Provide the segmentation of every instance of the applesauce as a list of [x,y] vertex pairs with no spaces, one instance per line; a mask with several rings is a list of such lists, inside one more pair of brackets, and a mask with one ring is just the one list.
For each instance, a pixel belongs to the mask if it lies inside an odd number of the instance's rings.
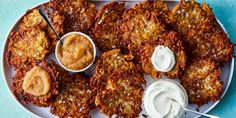
[[81,34],[77,33],[71,33],[63,38],[62,40],[63,44],[60,43],[58,46],[56,51],[58,60],[59,60],[62,65],[71,70],[80,70],[85,68],[91,64],[93,62],[94,58],[94,47],[91,41],[85,36]]

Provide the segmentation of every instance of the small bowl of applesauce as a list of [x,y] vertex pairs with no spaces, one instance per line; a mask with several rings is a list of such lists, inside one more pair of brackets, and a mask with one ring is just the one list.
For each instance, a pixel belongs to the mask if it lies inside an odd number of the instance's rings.
[[56,46],[55,55],[56,53],[56,58],[59,64],[65,69],[71,72],[81,72],[89,68],[93,63],[95,59],[96,53],[96,48],[94,43],[90,37],[83,33],[79,32],[70,32],[61,37],[62,41],[62,44],[59,40]]

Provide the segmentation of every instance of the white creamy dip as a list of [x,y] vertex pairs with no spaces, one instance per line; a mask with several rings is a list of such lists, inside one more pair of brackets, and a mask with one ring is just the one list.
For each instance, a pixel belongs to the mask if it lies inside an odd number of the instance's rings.
[[174,54],[169,48],[162,45],[158,45],[155,49],[152,55],[151,60],[154,67],[157,71],[164,72],[168,72],[174,67],[175,63],[175,58]]
[[[155,82],[148,86],[144,93],[143,100],[144,108],[147,113],[148,116],[152,118],[173,118],[180,117],[183,112],[183,111],[181,108],[180,104],[184,106],[187,105],[188,101],[187,95],[186,92],[182,86],[176,82],[172,80],[167,79],[163,79]],[[177,101],[179,103],[177,103],[170,99],[173,99]]]

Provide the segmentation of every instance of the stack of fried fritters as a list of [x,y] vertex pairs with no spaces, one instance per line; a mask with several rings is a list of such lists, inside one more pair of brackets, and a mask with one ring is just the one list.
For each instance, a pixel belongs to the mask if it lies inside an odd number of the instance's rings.
[[123,55],[119,49],[113,49],[115,50],[108,51],[103,53],[99,58],[96,63],[95,68],[95,72],[91,80],[91,85],[93,89],[93,90],[96,94],[95,101],[96,106],[100,109],[101,112],[109,116],[110,117],[115,114],[119,116],[128,117],[138,117],[139,112],[141,112],[142,98],[143,89],[142,85],[145,84],[145,80],[139,72],[139,70],[137,66],[132,62],[133,56],[131,55]]
[[217,22],[211,9],[205,2],[201,5],[193,0],[188,1],[182,0],[172,11],[170,16],[171,22],[176,30],[181,36],[187,52],[188,57],[187,68],[184,74],[181,78],[181,83],[185,88],[188,94],[190,103],[194,103],[200,105],[202,105],[210,101],[214,101],[219,100],[223,89],[223,84],[220,80],[220,74],[221,72],[220,67],[224,62],[228,62],[232,57],[233,50],[233,46],[225,32],[221,31],[219,27],[217,27]]
[[[29,63],[34,60],[43,60],[48,54],[52,52],[54,48],[57,41],[57,39],[55,35],[47,24],[44,20],[40,15],[37,9],[31,9],[33,10],[29,10],[26,14],[28,14],[23,18],[23,22],[20,25],[18,31],[14,31],[10,33],[9,39],[10,41],[8,47],[8,51],[7,58],[8,64],[14,67],[15,69],[24,67],[25,66]],[[47,10],[46,10],[52,22],[55,26],[56,31],[60,34],[64,33],[62,28],[61,30],[62,20],[65,18],[57,13],[56,11],[52,13],[51,13]],[[47,6],[42,6],[45,7]]]
[[220,63],[229,61],[232,57],[233,47],[232,49],[232,44],[229,40],[227,34],[221,31],[217,26],[217,22],[211,9],[205,2],[201,5],[193,0],[186,2],[183,0],[172,10],[172,14],[170,15],[172,24],[174,24],[174,27],[183,38],[183,40],[186,44],[186,48],[188,49],[189,57],[193,58],[197,57],[205,59],[205,58],[209,58]]
[[[94,96],[89,84],[91,79],[80,74],[70,74],[64,70],[54,62],[46,60],[47,56],[54,52],[55,46],[58,40],[57,38],[48,25],[44,20],[39,13],[38,8],[34,8],[36,9],[29,10],[23,18],[18,30],[11,32],[9,38],[8,51],[6,57],[8,63],[17,73],[12,77],[13,84],[12,85],[13,93],[15,94],[16,98],[23,102],[33,104],[42,107],[51,107],[51,113],[52,113],[61,117],[89,117],[89,112],[94,105]],[[88,31],[92,24],[95,19],[96,13],[96,9],[94,4],[84,0],[56,1],[51,0],[48,4],[41,5],[40,7],[43,7],[57,32],[61,36],[68,32],[73,31]],[[48,93],[44,95],[35,95],[31,94],[25,90],[23,86],[25,78],[27,74],[31,73],[36,74],[35,79],[37,80],[32,83],[29,81],[25,82],[28,85],[26,89],[30,89],[37,90],[37,82],[41,84],[45,82],[50,82],[50,89]],[[41,78],[42,76],[37,74],[37,69],[43,70],[44,74],[49,75],[49,81]],[[43,88],[38,88],[39,92]]]
[[[151,74],[153,79],[167,77],[172,79],[176,78],[180,78],[182,84],[187,91],[190,103],[202,105],[210,101],[214,101],[219,100],[223,89],[223,84],[220,80],[220,67],[224,62],[228,62],[232,57],[233,47],[226,33],[222,32],[217,26],[217,22],[211,9],[205,3],[201,5],[193,0],[187,1],[183,0],[171,11],[163,1],[147,1],[141,2],[133,7],[128,9],[125,8],[125,3],[113,1],[101,7],[97,13],[95,4],[82,0],[51,0],[48,4],[43,6],[47,13],[57,32],[61,35],[73,31],[79,31],[89,34],[102,54],[97,59],[94,69],[94,73],[91,79],[80,74],[70,74],[61,68],[56,63],[46,61],[46,56],[53,52],[57,41],[56,37],[36,9],[29,10],[20,25],[19,30],[11,32],[9,39],[8,52],[6,57],[10,66],[14,67],[16,73],[13,79],[13,89],[14,93],[19,100],[39,106],[51,106],[51,113],[63,117],[90,117],[89,111],[93,109],[95,104],[100,111],[110,117],[114,115],[118,117],[138,117],[141,111],[142,97],[146,82],[142,74]],[[41,96],[34,96],[27,93],[22,89],[23,78],[34,66],[38,66],[48,72],[51,78],[51,89],[48,94]],[[156,46],[163,45],[171,49],[174,53],[176,64],[169,72],[160,72],[155,69],[150,60]]]

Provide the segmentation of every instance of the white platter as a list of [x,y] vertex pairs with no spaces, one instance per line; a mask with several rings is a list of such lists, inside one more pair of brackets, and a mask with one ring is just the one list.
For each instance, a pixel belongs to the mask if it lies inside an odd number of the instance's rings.
[[[50,113],[50,109],[48,108],[39,107],[29,104],[25,104],[17,100],[13,93],[11,88],[12,84],[12,82],[11,78],[14,74],[14,71],[7,65],[5,57],[8,49],[8,44],[9,42],[6,37],[3,49],[2,56],[2,69],[4,78],[10,93],[15,101],[24,109],[30,113],[34,116],[39,117],[48,118],[57,117]],[[221,97],[222,100],[230,84],[232,78],[234,66],[234,59],[232,58],[233,59],[229,62],[224,64],[222,68],[221,81],[225,82],[224,83],[223,90]],[[200,112],[206,113],[208,112],[216,106],[220,101],[215,101],[217,102],[210,102],[198,108]],[[25,12],[13,25],[9,32],[9,33],[12,31],[17,30],[20,22],[21,24],[24,14],[25,16]],[[106,117],[106,116],[102,114],[96,109],[96,110],[91,111],[92,118],[102,118]],[[108,3],[109,0],[92,0],[96,5],[97,8],[107,3]],[[164,0],[171,9],[175,5],[180,1],[176,0]],[[142,0],[136,0],[134,1],[130,0],[126,0],[126,7],[128,8]],[[198,115],[189,113],[185,113],[182,118],[188,118],[199,117]],[[195,105],[189,104],[188,107],[189,109],[196,110],[197,106]],[[145,76],[145,78],[148,82],[149,85],[153,80],[150,79],[150,76]],[[225,29],[222,24],[218,21],[219,25],[222,29],[224,31],[227,33]],[[55,55],[52,55],[48,58],[55,59]],[[32,8],[34,8],[40,5],[40,4],[34,7]],[[143,111],[139,114],[141,114],[145,111]],[[142,115],[139,116],[142,117]]]

